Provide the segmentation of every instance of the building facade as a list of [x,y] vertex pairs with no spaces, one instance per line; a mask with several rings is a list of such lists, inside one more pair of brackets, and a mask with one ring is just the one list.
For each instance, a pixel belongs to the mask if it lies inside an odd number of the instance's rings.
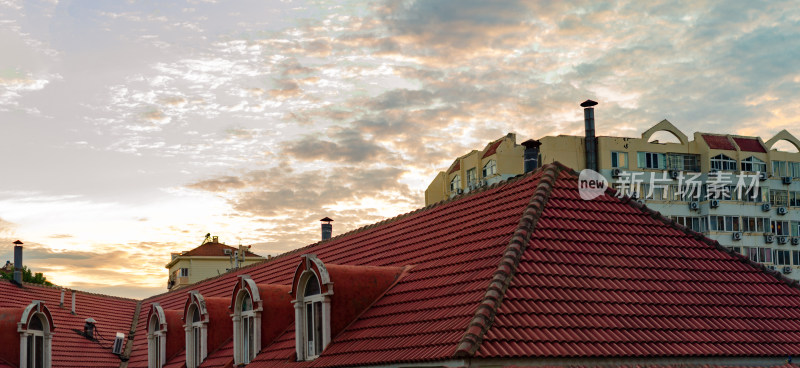
[[208,278],[220,275],[235,269],[263,261],[265,258],[249,251],[250,246],[239,245],[237,248],[220,243],[216,236],[205,241],[200,246],[191,250],[172,254],[170,262],[165,266],[169,271],[169,277],[167,285],[168,290],[178,289]]
[[[749,258],[781,272],[790,278],[800,280],[800,140],[785,130],[766,140],[756,137],[695,132],[691,139],[667,120],[663,120],[637,137],[594,137],[561,135],[538,138],[538,145],[532,154],[538,156],[538,165],[556,162],[581,170],[587,167],[587,140],[594,140],[595,147],[589,146],[589,156],[594,156],[597,170],[622,195],[633,197],[651,208]],[[674,137],[675,144],[652,140],[653,135],[662,131]],[[773,149],[782,140],[797,148],[799,152],[789,152]],[[513,150],[514,156],[505,159],[516,162],[516,167],[522,166],[524,154]],[[587,119],[587,131],[594,131],[593,110]],[[426,191],[426,200],[442,200],[448,197],[429,198]]]
[[438,173],[425,191],[425,206],[462,194],[467,193],[480,187],[490,185],[524,173],[523,163],[520,158],[524,155],[525,146],[516,144],[516,134],[510,133],[505,136],[489,143],[481,150],[474,150],[456,159],[447,170]]

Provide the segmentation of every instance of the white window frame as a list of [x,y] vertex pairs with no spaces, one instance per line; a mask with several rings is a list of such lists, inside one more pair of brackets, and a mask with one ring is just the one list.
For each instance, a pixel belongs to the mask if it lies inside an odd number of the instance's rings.
[[[184,317],[184,324],[186,343],[186,368],[196,368],[207,358],[208,313],[205,307],[206,304],[201,294],[196,291],[190,291],[191,302],[186,309]],[[194,321],[193,317],[195,312],[199,315],[198,321]]]
[[[235,365],[250,363],[261,349],[261,322],[263,307],[257,286],[253,280],[247,275],[239,275],[240,281],[234,300],[234,312],[231,316],[233,320],[234,358]],[[251,301],[251,310],[242,312],[242,303],[247,296]],[[251,338],[247,341],[250,334],[247,333],[251,328],[252,334]],[[249,341],[249,345],[244,343]]]
[[461,189],[461,186],[460,175],[456,174],[450,182],[450,186],[449,184],[451,194],[452,193],[456,193],[457,189]]
[[163,309],[158,303],[154,303],[151,307],[152,310],[150,319],[148,322],[147,338],[148,346],[148,368],[161,368],[166,362],[166,339],[167,327],[166,318]]
[[[44,306],[44,302],[40,301],[34,301],[24,309],[21,319],[17,324],[17,331],[20,335],[20,368],[31,368],[36,366],[36,357],[42,360],[42,367],[47,368],[52,368],[52,336],[53,334],[49,317],[49,313]],[[30,350],[35,350],[37,338],[41,338],[42,344],[41,356],[33,357],[33,365],[29,367],[28,361]],[[42,330],[34,330],[29,328],[31,322],[34,318],[38,318],[42,325]]]
[[[611,164],[612,168],[623,168],[628,169],[628,152],[616,151],[611,151]],[[625,164],[620,163],[621,160]]]
[[637,167],[641,169],[658,169],[662,170],[667,168],[667,162],[665,153],[639,151],[637,155]]
[[472,168],[468,170],[467,171],[467,179],[468,183],[467,185],[471,187],[476,185],[477,181],[478,181],[477,170],[476,168]]
[[[331,298],[333,294],[333,285],[322,261],[313,255],[303,255],[305,268],[297,279],[299,281],[292,287],[296,298],[292,302],[295,308],[295,333],[296,353],[298,361],[308,361],[317,358],[325,349],[330,342],[331,338],[330,322],[331,316]],[[322,336],[316,336],[316,340],[312,338],[312,341],[321,341],[321,351],[309,351],[309,340],[306,332],[309,326],[309,321],[306,316],[308,306],[311,306],[312,320],[318,320],[321,324],[319,330],[312,325],[312,332]],[[305,294],[308,281],[317,279],[320,293],[307,296]],[[299,266],[295,273],[300,271]]]
[[483,178],[487,178],[495,175],[497,171],[496,168],[496,160],[492,159],[493,160],[489,160],[486,164],[485,163],[482,169],[482,176]]
[[188,277],[189,275],[189,268],[180,268],[178,274],[179,277]]
[[716,155],[718,156],[711,157],[710,162],[710,166],[712,170],[725,171],[735,171],[737,166],[737,161],[729,156],[722,154]]
[[767,166],[766,162],[761,160],[754,156],[749,156],[751,157],[746,158],[741,161],[741,170],[748,172],[762,172],[767,173]]

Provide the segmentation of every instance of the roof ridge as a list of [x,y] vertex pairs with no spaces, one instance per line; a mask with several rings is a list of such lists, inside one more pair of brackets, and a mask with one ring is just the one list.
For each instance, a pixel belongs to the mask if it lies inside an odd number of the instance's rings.
[[[751,260],[739,253],[733,251],[722,245],[716,240],[710,238],[701,233],[679,224],[675,221],[665,216],[658,211],[652,209],[626,195],[619,198],[616,190],[610,186],[606,188],[605,193],[620,200],[621,202],[641,211],[642,212],[649,215],[653,219],[661,222],[668,226],[673,228],[693,237],[695,239],[713,247],[718,250],[730,255],[740,262],[747,264],[768,274],[791,287],[800,290],[800,281],[787,278],[777,271],[768,269],[765,265]],[[580,176],[575,170],[565,166],[559,162],[554,162],[564,171],[575,176]]]
[[496,313],[502,302],[505,293],[514,275],[521,256],[524,252],[531,236],[548,200],[562,167],[555,164],[548,164],[541,168],[542,174],[516,228],[493,275],[486,292],[479,305],[465,332],[457,346],[454,355],[458,357],[468,357],[474,355],[480,347],[483,337],[492,325]]
[[[123,300],[136,302],[139,301],[138,299],[116,296],[105,294],[91,292],[58,285],[47,285],[23,281],[23,286],[28,287],[33,287],[47,289],[63,290],[68,291],[73,291],[84,294],[89,295]],[[15,284],[13,281],[5,279],[0,279],[0,282],[5,282]]]

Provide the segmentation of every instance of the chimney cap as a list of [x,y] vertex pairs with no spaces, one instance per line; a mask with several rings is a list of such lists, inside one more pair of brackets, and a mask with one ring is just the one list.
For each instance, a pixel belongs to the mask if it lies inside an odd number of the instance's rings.
[[333,221],[334,221],[334,220],[328,217],[324,217],[324,218],[320,220],[320,221],[329,223]]
[[21,245],[24,243],[19,240],[17,240],[12,243],[14,244]]
[[585,108],[588,107],[592,107],[598,104],[598,102],[594,101],[589,99],[580,104],[580,106]]

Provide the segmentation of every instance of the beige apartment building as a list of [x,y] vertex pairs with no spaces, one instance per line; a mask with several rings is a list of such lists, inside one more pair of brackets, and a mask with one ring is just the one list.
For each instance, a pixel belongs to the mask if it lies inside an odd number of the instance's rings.
[[[491,143],[482,151],[474,151],[457,159],[447,172],[438,173],[426,192],[426,204],[431,204],[471,190],[463,178],[465,171],[485,165],[486,160],[483,156],[496,142],[501,142],[503,167],[508,168],[498,180],[531,170],[536,167],[557,161],[578,171],[590,168],[602,174],[612,186],[681,224],[702,233],[752,260],[782,272],[792,279],[800,279],[800,140],[785,130],[766,140],[758,137],[696,132],[690,138],[667,120],[663,120],[642,133],[640,137],[594,137],[594,103],[588,101],[582,105],[585,109],[586,136],[545,136],[517,147],[511,134]],[[779,142],[787,142],[799,152],[793,152],[777,149]],[[662,136],[671,136],[670,142],[654,140],[656,133]],[[700,185],[691,189],[691,180]]]
[[170,262],[165,266],[169,271],[168,290],[178,289],[205,279],[223,274],[227,272],[265,260],[265,258],[249,251],[250,246],[244,246],[232,247],[219,242],[218,237],[209,237],[199,246],[191,250],[178,253],[172,253]]

